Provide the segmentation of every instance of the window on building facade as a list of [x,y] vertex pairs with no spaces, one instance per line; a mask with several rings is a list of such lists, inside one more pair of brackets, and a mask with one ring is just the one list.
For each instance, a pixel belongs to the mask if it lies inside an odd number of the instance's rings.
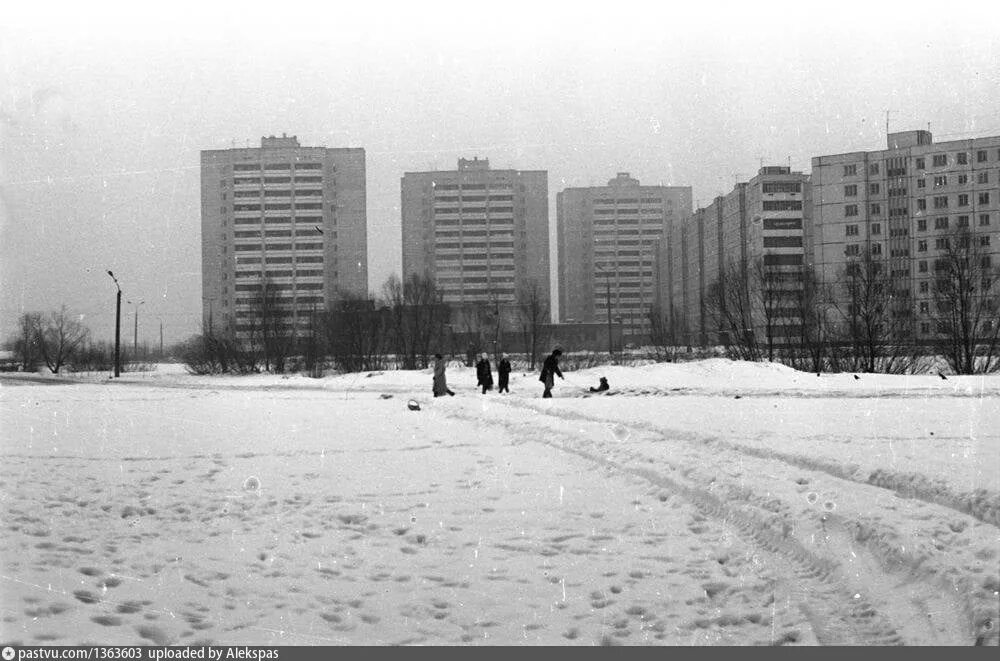
[[857,196],[857,185],[851,184],[853,185],[848,185],[844,187],[844,193],[845,197],[852,197]]
[[990,218],[989,214],[979,214],[979,226],[990,226]]
[[978,150],[977,153],[977,162],[981,163],[987,161],[987,150]]
[[882,244],[878,243],[872,243],[871,246],[871,253],[874,255],[882,255]]
[[965,152],[958,152],[956,155],[957,164],[964,165],[968,164],[968,154]]
[[980,172],[977,176],[977,182],[980,184],[989,184],[989,172]]
[[881,227],[880,223],[872,223],[871,228],[871,232],[873,235],[877,235],[881,234]]
[[968,194],[958,194],[958,206],[962,207],[963,206],[969,206],[969,198]]
[[879,203],[874,203],[870,205],[870,215],[876,216],[881,214],[881,208]]
[[949,229],[949,221],[948,217],[939,217],[935,219],[935,229]]
[[856,256],[860,254],[860,249],[858,244],[850,244],[845,247],[845,256]]
[[979,237],[979,239],[980,245],[986,247],[990,246],[990,239],[991,239],[990,235],[983,235]]
[[917,223],[917,227],[918,231],[926,231],[927,229],[927,224],[926,219],[918,219]]
[[858,235],[858,225],[854,224],[849,224],[845,226],[845,235],[849,236],[853,236]]
[[961,185],[966,185],[968,182],[968,175],[958,175],[958,184]]
[[926,208],[926,198],[919,198],[917,201],[917,206],[918,210],[925,210]]
[[878,163],[874,163],[869,165],[869,173],[875,175],[879,173],[879,165]]
[[928,262],[926,261],[921,261],[919,262],[918,263],[918,272],[924,273],[928,271]]
[[855,163],[850,165],[845,165],[843,169],[843,176],[853,176],[857,174],[857,167]]
[[920,252],[924,252],[927,250],[928,246],[927,240],[919,240],[918,242],[917,251]]
[[878,194],[880,191],[880,184],[878,183],[873,183],[869,185],[869,190],[870,194]]
[[938,196],[934,198],[934,209],[948,208],[948,196]]
[[942,175],[934,177],[933,182],[935,188],[940,187],[947,185],[947,176]]
[[846,217],[852,217],[858,215],[858,206],[855,204],[849,204],[844,206],[844,212]]
[[925,169],[925,159],[921,157],[922,158],[917,158],[915,163],[916,169]]
[[933,155],[933,166],[936,167],[947,166],[947,154],[942,154],[940,155]]
[[[928,293],[929,289],[929,283],[926,281],[921,281],[919,287],[920,293]],[[924,266],[923,272],[926,272],[926,262],[923,262]]]
[[948,237],[943,237],[935,239],[935,247],[940,250],[948,248],[950,243]]
[[986,205],[990,203],[990,192],[981,192],[978,197],[979,205]]
[[957,217],[957,227],[961,228],[965,227],[969,227],[969,216],[965,215],[962,215]]
[[921,189],[926,187],[926,180],[922,178],[921,178],[917,180],[917,189]]

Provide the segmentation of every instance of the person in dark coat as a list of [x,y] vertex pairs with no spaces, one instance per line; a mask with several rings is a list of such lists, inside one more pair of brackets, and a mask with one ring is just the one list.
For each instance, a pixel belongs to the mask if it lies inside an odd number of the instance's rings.
[[511,369],[511,365],[507,354],[503,353],[501,359],[498,364],[498,393],[507,392],[509,395],[509,376]]
[[564,378],[558,366],[558,359],[562,353],[560,349],[556,349],[544,360],[539,380],[544,384],[543,398],[552,398],[551,390],[554,384],[554,376],[557,375],[562,379]]
[[601,392],[609,390],[609,383],[605,377],[601,377],[599,381],[599,386],[595,388],[596,387],[590,387],[590,392]]
[[454,396],[455,393],[448,389],[446,381],[445,369],[446,365],[441,354],[435,354],[434,372],[433,381],[433,395],[436,397],[447,395]]
[[476,363],[477,377],[477,384],[482,387],[482,393],[484,394],[493,388],[493,380],[490,362],[486,353],[481,353],[481,359]]

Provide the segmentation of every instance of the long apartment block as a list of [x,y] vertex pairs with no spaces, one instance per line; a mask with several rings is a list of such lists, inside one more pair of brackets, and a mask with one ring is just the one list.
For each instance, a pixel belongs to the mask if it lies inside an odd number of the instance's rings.
[[[716,325],[709,297],[712,289],[727,281],[753,282],[763,276],[773,281],[787,280],[789,289],[794,289],[796,276],[803,264],[811,262],[811,192],[809,176],[784,166],[768,166],[760,169],[757,175],[748,182],[738,182],[728,194],[716,197],[708,206],[700,208],[670,224],[656,251],[656,307],[686,345],[726,343],[724,332]],[[788,339],[798,331],[791,324],[780,319],[771,332]]]
[[649,334],[649,313],[656,299],[654,265],[657,245],[669,226],[691,213],[692,189],[686,186],[643,185],[627,172],[619,172],[606,186],[568,188],[557,194],[557,213],[559,321],[588,323],[611,320],[620,325],[624,337],[641,337]]
[[549,278],[548,191],[547,172],[509,169],[490,169],[489,159],[459,159],[456,171],[405,172],[401,181],[402,238],[402,269],[404,278],[414,274],[431,276],[443,296],[443,300],[459,309],[490,303],[500,306],[503,314],[513,322],[519,293],[534,289],[545,304],[549,302]]
[[931,132],[919,130],[888,134],[887,149],[816,157],[812,159],[816,265],[820,278],[836,292],[849,262],[867,253],[886,262],[903,314],[912,315],[912,331],[917,339],[930,339],[935,331],[932,324],[934,263],[946,253],[950,234],[965,227],[993,265],[1000,259],[1000,136],[934,143]]
[[263,285],[274,299],[268,305],[279,312],[283,329],[292,331],[306,327],[311,315],[332,303],[340,292],[367,294],[367,249],[365,151],[360,148],[301,147],[296,137],[262,137],[260,147],[201,151],[203,320],[217,329],[233,328],[239,336],[246,336],[259,321]]

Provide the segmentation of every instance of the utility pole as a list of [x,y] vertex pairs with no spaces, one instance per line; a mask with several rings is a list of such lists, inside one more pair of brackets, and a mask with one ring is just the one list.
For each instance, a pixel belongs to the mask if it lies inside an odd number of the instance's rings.
[[121,291],[120,286],[112,271],[108,269],[107,273],[113,280],[117,288],[116,303],[115,356],[115,360],[114,375],[116,378],[120,377],[120,334],[121,300]]
[[606,279],[606,309],[608,324],[608,346],[609,358],[613,358],[613,349],[611,312],[610,279],[610,272],[595,263],[595,267],[605,275]]
[[[137,341],[138,320],[139,310],[139,306],[144,305],[144,300],[135,304],[134,333],[133,352],[134,356],[133,359],[138,360]],[[130,301],[128,301],[129,304],[134,304]]]
[[162,360],[163,356],[163,323],[161,318],[159,324],[160,351],[159,352],[160,359]]

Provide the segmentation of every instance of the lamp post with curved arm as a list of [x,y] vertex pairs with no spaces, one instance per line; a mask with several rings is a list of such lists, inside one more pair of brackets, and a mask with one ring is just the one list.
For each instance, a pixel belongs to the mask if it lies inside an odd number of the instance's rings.
[[117,288],[116,303],[116,321],[115,344],[115,361],[114,374],[115,378],[120,377],[120,328],[121,306],[121,288],[116,278],[111,270],[106,271],[114,282]]

